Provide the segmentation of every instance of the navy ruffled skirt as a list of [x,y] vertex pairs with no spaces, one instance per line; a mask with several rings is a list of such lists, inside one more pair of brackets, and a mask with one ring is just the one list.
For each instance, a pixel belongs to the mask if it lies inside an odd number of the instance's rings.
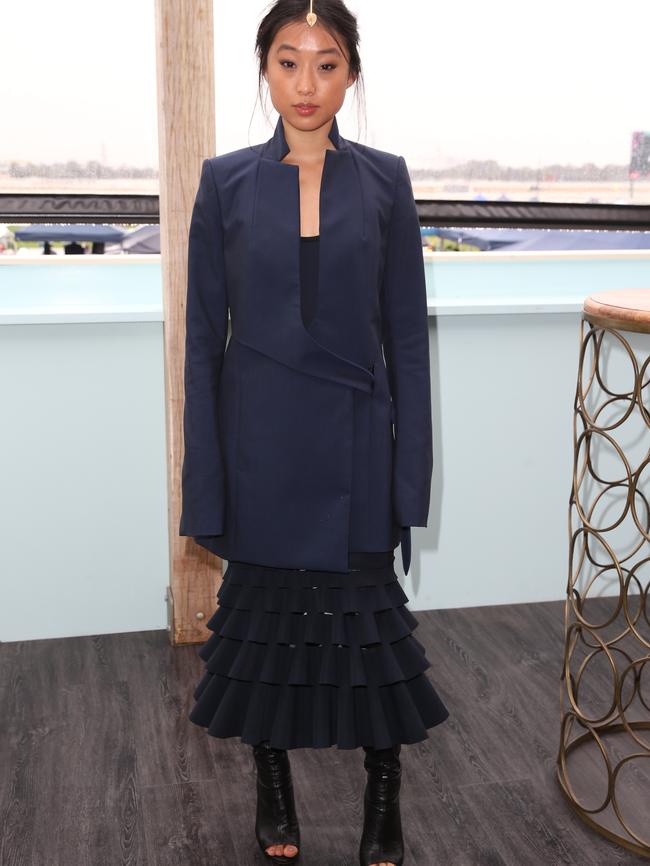
[[419,622],[406,605],[409,601],[394,572],[394,552],[381,553],[351,553],[349,573],[270,567],[230,560],[217,595],[219,606],[206,625],[213,633],[197,652],[205,664],[204,673],[193,693],[195,703],[188,718],[215,737],[236,737],[252,745],[266,739],[277,749],[336,747],[343,750],[366,746],[385,748],[398,743],[406,744],[426,740],[428,729],[443,722],[450,714],[425,673],[432,666],[414,632]]

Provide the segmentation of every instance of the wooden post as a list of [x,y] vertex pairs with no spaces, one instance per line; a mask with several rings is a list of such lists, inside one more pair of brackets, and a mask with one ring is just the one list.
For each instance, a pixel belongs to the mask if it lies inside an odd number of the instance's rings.
[[222,560],[206,551],[191,539],[178,536],[181,503],[180,482],[183,451],[182,429],[185,322],[185,299],[187,275],[187,245],[190,215],[198,184],[202,160],[215,154],[215,111],[213,33],[213,0],[155,0],[158,124],[160,179],[160,228],[164,319],[164,359],[166,415],[170,582],[167,588],[169,638],[172,645],[203,642],[208,635],[205,624],[216,605],[215,591],[222,575]]

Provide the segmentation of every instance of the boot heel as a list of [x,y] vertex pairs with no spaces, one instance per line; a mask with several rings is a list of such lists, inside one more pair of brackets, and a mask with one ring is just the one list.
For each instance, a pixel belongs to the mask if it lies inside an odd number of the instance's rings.
[[[267,741],[252,747],[257,770],[257,802],[255,832],[260,849],[269,862],[285,866],[299,861],[300,853],[300,832],[296,812],[289,758],[286,750],[272,748]],[[295,856],[273,855],[267,853],[266,848],[275,845],[293,845],[299,849]]]
[[378,750],[364,747],[365,754],[364,765],[368,776],[364,796],[364,824],[359,850],[359,861],[361,866],[384,862],[392,863],[396,866],[403,866],[404,851],[399,796],[401,781],[401,768],[399,756],[401,748],[401,743],[391,748]]

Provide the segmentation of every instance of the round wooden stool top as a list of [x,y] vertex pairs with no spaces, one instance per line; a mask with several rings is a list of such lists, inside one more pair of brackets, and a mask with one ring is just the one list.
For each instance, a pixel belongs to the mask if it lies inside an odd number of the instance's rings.
[[612,291],[605,291],[592,294],[585,299],[583,307],[583,317],[588,321],[597,326],[645,333],[650,333],[650,288],[632,288]]

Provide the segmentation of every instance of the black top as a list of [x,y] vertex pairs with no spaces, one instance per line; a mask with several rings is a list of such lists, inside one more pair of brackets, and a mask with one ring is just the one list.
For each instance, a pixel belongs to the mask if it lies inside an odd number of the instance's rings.
[[301,312],[304,325],[308,327],[317,312],[318,290],[319,235],[311,236],[304,236],[300,235],[300,270],[301,292]]

